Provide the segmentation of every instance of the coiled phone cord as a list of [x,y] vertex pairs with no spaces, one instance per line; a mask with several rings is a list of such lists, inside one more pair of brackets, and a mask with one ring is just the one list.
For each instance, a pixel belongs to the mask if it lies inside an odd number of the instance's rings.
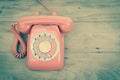
[[[15,35],[16,39],[14,43],[13,49],[15,57],[20,58],[24,57],[27,53],[27,50],[26,45],[24,41],[20,35],[20,32],[15,29],[17,28],[14,28],[18,25],[17,24],[13,24],[12,26],[11,24],[11,30],[14,35]],[[17,50],[18,42],[20,42],[22,47],[22,52],[20,53],[19,54]]]

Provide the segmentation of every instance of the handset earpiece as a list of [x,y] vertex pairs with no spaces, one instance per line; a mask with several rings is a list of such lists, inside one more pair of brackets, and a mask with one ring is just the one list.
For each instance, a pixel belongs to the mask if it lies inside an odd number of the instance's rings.
[[21,33],[28,34],[30,31],[33,25],[23,25],[19,23],[18,22],[18,27],[19,25],[18,29]]
[[66,33],[70,32],[73,28],[73,22],[71,20],[71,22],[61,25],[59,25],[59,28],[61,32],[65,34]]

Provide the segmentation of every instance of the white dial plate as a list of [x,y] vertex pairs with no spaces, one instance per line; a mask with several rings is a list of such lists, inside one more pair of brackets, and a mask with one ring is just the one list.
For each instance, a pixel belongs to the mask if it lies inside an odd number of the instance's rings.
[[[31,48],[33,56],[37,58],[38,60],[42,60],[45,61],[53,59],[57,54],[58,53],[60,49],[58,40],[57,40],[56,36],[52,35],[54,34],[49,33],[45,32],[47,33],[41,33],[34,37],[31,44]],[[53,47],[52,45],[53,44],[57,47]],[[54,52],[51,52],[53,48],[54,49],[56,49],[52,51]]]

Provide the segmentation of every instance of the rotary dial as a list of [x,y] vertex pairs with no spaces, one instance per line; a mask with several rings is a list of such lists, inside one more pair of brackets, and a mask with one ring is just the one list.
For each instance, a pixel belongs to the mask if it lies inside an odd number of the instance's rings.
[[33,38],[31,46],[31,48],[33,56],[40,60],[44,60],[45,61],[53,59],[59,51],[60,47],[59,49],[59,43],[56,37],[57,36],[52,35],[54,34],[48,33],[41,33],[36,36],[34,37],[36,38]]

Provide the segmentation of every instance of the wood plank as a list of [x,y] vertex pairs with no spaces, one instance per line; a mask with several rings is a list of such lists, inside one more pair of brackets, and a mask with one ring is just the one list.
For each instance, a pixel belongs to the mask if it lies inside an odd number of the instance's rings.
[[[94,3],[106,3],[111,2],[112,3],[116,2],[120,2],[119,0],[88,0],[90,1],[86,0],[73,0],[75,1],[71,0],[42,0],[42,2],[47,2],[45,3],[49,2],[53,3],[51,2],[64,2],[62,3],[67,2],[75,3],[76,1],[76,3],[81,2],[92,3],[96,2]],[[31,0],[27,1],[21,0],[0,0],[0,2],[24,2],[22,3],[27,2],[29,3],[30,2],[38,2],[38,0]]]
[[[120,23],[118,22],[110,22],[112,23],[106,22],[75,22],[74,27],[74,28],[71,33],[66,34],[65,37],[65,52],[69,53],[72,52],[99,52],[97,53],[106,52],[106,53],[113,52],[120,52],[120,46],[119,48],[120,38]],[[12,48],[15,37],[14,36],[10,30],[10,24],[15,23],[13,22],[0,22],[0,44],[1,42],[0,48],[0,52],[12,52]],[[26,39],[26,35],[23,35],[24,39]]]
[[3,80],[29,80],[27,79],[31,80],[35,79],[44,80],[81,80],[107,80],[119,80],[120,78],[120,62],[119,64],[120,58],[120,54],[116,53],[110,53],[108,54],[104,53],[100,54],[94,53],[85,53],[87,54],[79,53],[75,53],[65,54],[65,65],[63,69],[58,71],[33,71],[28,69],[27,66],[26,58],[22,59],[17,59],[11,54],[13,53],[0,53],[0,79]]
[[[120,6],[119,8],[120,3],[119,1],[113,2],[105,2],[107,3],[103,2],[104,3],[100,2],[90,2],[89,4],[85,1],[86,2],[73,1],[75,2],[68,1],[62,2],[64,1],[51,1],[53,2],[47,1],[49,2],[45,2],[48,3],[48,7],[49,5],[51,9],[52,9],[58,13],[58,15],[70,17],[75,21],[120,21]],[[0,16],[0,21],[13,21],[17,20],[22,17],[34,15],[35,12],[40,10],[42,14],[48,14],[45,9],[41,6],[40,5],[40,4],[35,1],[36,2],[30,1],[32,2],[17,1],[19,2],[13,1],[12,2],[6,1],[2,1],[0,4],[1,5],[0,7],[1,11]],[[31,6],[33,7],[30,7]]]
[[[71,0],[64,0],[66,1],[60,0],[61,1],[55,0],[46,0],[42,1],[44,3],[48,6],[74,6],[72,5],[76,6],[81,5],[87,6],[91,6],[92,8],[92,6],[97,7],[95,6],[102,7],[107,7],[118,6],[120,2],[120,1],[115,1],[117,0],[112,1],[108,0],[109,1],[105,0],[102,0],[104,1],[100,0],[101,1],[92,0],[91,1],[89,0],[90,1],[84,0],[85,1],[79,0],[73,0],[75,1]],[[39,0],[31,0],[27,1],[21,0],[12,1],[8,0],[2,0],[4,1],[0,0],[0,4],[4,5],[6,2],[6,6],[7,4],[12,5],[16,5],[20,4],[21,5],[22,4],[24,6],[29,6],[34,5],[34,7],[36,3],[38,7],[39,6],[42,5],[37,1]],[[10,7],[12,7],[11,5]]]

